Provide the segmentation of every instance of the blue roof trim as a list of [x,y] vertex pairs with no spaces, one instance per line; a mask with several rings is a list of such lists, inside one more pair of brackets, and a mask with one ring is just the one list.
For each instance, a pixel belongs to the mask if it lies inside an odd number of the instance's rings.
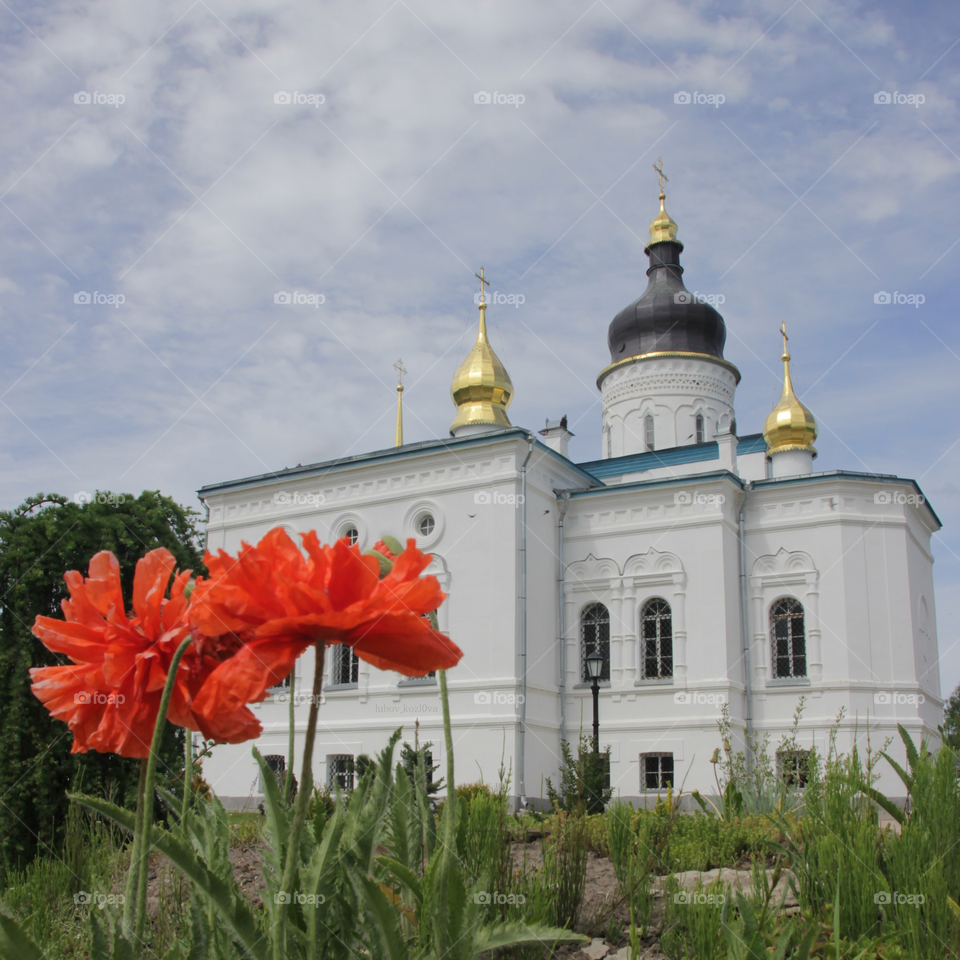
[[719,459],[719,444],[715,442],[681,446],[668,449],[583,463],[578,465],[584,471],[599,479],[609,477],[642,472],[661,467]]
[[729,471],[722,470],[699,474],[693,474],[676,477],[667,477],[634,481],[628,483],[577,490],[563,491],[556,491],[557,495],[568,493],[572,497],[577,497],[608,493],[616,494],[623,491],[674,485],[688,485],[692,482],[700,482],[714,480],[729,480],[744,490],[748,483]]
[[512,426],[469,437],[422,441],[398,447],[290,468],[225,482],[203,486],[197,491],[199,497],[230,489],[237,489],[292,477],[309,476],[349,467],[359,466],[436,451],[512,438],[523,439],[534,439],[537,448],[559,460],[565,465],[583,476],[591,485],[599,482],[595,477],[579,466],[536,439],[530,430]]
[[738,442],[737,451],[738,455],[745,455],[760,452],[766,453],[767,447],[766,441],[762,433],[738,438]]

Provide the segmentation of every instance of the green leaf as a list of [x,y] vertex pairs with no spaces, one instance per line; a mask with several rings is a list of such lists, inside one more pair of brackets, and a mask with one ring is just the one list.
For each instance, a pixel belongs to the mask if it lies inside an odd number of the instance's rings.
[[405,549],[405,545],[395,538],[389,535],[382,535],[381,540],[395,556],[399,556]]
[[475,956],[488,951],[523,944],[548,944],[554,947],[561,944],[581,944],[590,942],[590,938],[562,928],[535,925],[531,926],[518,922],[512,922],[489,927],[482,927],[476,933],[473,946]]
[[398,929],[400,913],[388,899],[375,881],[367,877],[358,878],[367,908],[365,912],[369,923],[367,929],[372,935],[372,956],[392,960],[409,960],[409,953]]
[[[199,860],[185,842],[159,826],[154,826],[151,835],[152,845],[171,860],[194,884],[218,912],[232,935],[243,948],[245,957],[255,960],[268,960],[267,945],[252,913],[246,905],[235,884],[224,881]],[[127,830],[133,831],[135,814],[98,798],[70,794],[70,799],[111,819]]]
[[261,772],[261,778],[264,788],[264,803],[271,842],[267,844],[267,859],[276,876],[280,877],[289,835],[290,825],[289,811],[282,799],[276,776],[266,763],[259,751],[254,747],[252,752]]
[[905,816],[904,812],[896,803],[872,786],[865,785],[860,789],[902,826],[905,821]]
[[909,767],[912,773],[916,768],[919,761],[919,756],[915,745],[909,733],[902,724],[898,724],[898,730],[905,747]]
[[884,751],[880,751],[880,754],[889,762],[905,785],[909,794],[912,790],[913,786],[913,777],[906,772],[897,762]]
[[30,938],[12,918],[0,912],[0,959],[5,960],[46,960],[44,953],[36,946]]
[[416,872],[406,865],[391,857],[381,856],[377,861],[382,865],[395,877],[410,890],[418,905],[422,902],[422,892],[420,879]]

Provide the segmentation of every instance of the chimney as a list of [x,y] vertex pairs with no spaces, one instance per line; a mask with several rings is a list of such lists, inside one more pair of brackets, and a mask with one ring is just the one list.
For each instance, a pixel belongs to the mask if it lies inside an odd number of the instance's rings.
[[567,426],[567,416],[565,415],[559,420],[547,420],[545,427],[539,433],[545,445],[557,452],[563,457],[568,458],[568,446],[570,438],[574,436]]

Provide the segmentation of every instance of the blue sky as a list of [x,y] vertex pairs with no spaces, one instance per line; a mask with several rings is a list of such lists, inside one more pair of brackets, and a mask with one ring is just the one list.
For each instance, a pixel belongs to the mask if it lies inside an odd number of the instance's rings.
[[[922,18],[896,4],[592,2],[451,4],[418,0],[332,3],[29,4],[0,1],[0,458],[0,503],[9,508],[36,491],[160,489],[189,504],[201,485],[392,444],[395,358],[407,365],[406,439],[444,436],[453,417],[449,380],[474,339],[474,271],[484,264],[495,291],[525,300],[489,310],[492,341],[515,381],[512,422],[537,429],[546,417],[570,416],[576,460],[600,456],[600,408],[595,376],[606,363],[607,323],[645,286],[643,245],[657,202],[652,163],[662,155],[690,290],[724,296],[728,357],[743,373],[736,403],[741,434],[757,432],[780,391],[778,324],[788,322],[797,390],[821,423],[817,467],[894,473],[918,480],[946,527],[935,539],[938,623],[945,693],[960,681],[960,546],[957,289],[960,237],[956,200],[960,171],[960,12],[954,4],[926,4]],[[323,295],[319,306],[275,304],[278,291]],[[875,304],[881,290],[924,302]],[[480,91],[514,98],[510,103],[475,103]],[[107,302],[74,303],[82,291]]]

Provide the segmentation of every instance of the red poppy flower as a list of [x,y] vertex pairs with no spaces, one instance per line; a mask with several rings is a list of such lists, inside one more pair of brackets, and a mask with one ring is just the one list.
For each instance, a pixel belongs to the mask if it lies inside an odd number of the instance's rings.
[[[190,629],[185,616],[189,604],[183,593],[191,571],[175,575],[168,600],[163,597],[175,568],[175,559],[169,551],[160,547],[139,560],[135,571],[132,618],[125,613],[117,558],[107,550],[92,557],[86,579],[76,570],[64,575],[71,598],[62,602],[65,620],[38,616],[32,630],[50,651],[66,654],[73,664],[31,669],[32,690],[54,717],[66,721],[74,736],[72,752],[97,751],[142,758],[148,755],[171,659]],[[168,709],[168,718],[175,724],[203,732],[206,738],[236,743],[258,736],[262,727],[246,706],[208,718],[194,713],[192,701],[219,662],[190,647],[182,659]]]
[[306,557],[282,528],[274,528],[254,548],[245,543],[236,559],[221,550],[217,556],[208,555],[205,560],[213,578],[198,583],[192,598],[190,618],[197,632],[211,637],[232,634],[248,638],[240,650],[216,669],[197,698],[195,708],[209,715],[265,698],[268,688],[281,682],[291,671],[297,658],[314,642],[349,644],[358,656],[380,668],[414,676],[454,666],[463,654],[445,635],[433,629],[424,615],[436,609],[445,597],[435,577],[419,576],[432,559],[418,550],[413,539],[381,581],[376,557],[366,556],[344,539],[330,546],[320,544],[315,532],[301,534]]

